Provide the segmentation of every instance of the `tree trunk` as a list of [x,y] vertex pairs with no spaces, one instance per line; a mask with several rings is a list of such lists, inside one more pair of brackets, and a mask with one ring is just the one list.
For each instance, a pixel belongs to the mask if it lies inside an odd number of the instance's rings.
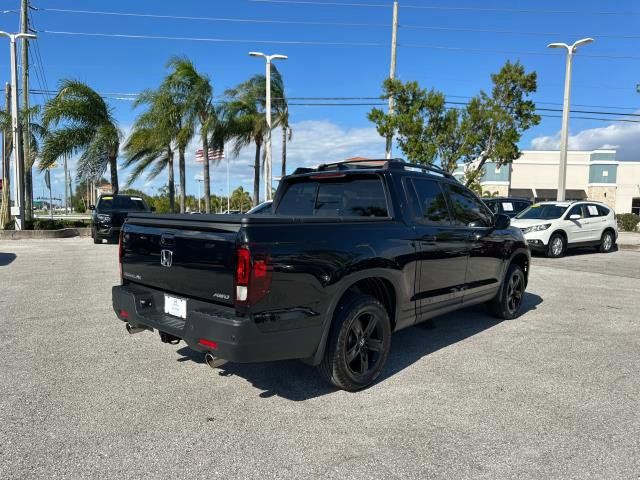
[[168,182],[169,194],[170,212],[175,214],[175,190],[174,171],[173,156],[173,152],[169,146],[168,151]]
[[282,128],[282,166],[281,175],[282,177],[286,176],[286,169],[287,147],[287,132],[288,128],[284,125]]
[[259,202],[260,186],[260,165],[261,143],[259,140],[256,140],[256,146],[254,164],[254,175],[253,198],[253,206],[257,206]]
[[179,170],[180,192],[180,213],[185,213],[186,209],[186,190],[185,185],[186,181],[185,168],[185,148],[181,147],[179,149]]
[[112,193],[117,194],[119,190],[118,180],[117,165],[117,153],[109,159],[111,177]]
[[488,157],[486,154],[481,154],[479,163],[478,164],[474,171],[468,176],[466,181],[465,186],[469,187],[475,180],[476,178],[480,173],[485,164]]
[[203,171],[204,192],[205,200],[205,213],[211,213],[211,204],[210,181],[210,177],[209,150],[208,140],[206,134],[202,135],[203,154],[204,158]]

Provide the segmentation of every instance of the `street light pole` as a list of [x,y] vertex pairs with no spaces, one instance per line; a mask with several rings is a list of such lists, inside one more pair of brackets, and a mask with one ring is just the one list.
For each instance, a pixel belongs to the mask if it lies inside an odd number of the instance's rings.
[[276,54],[272,55],[267,55],[261,52],[249,52],[249,56],[262,57],[266,60],[266,103],[265,108],[267,127],[267,136],[265,144],[265,167],[264,171],[265,183],[265,200],[272,200],[272,157],[271,134],[272,126],[271,103],[271,64],[273,60],[280,59],[285,60],[289,57],[285,55]]
[[[391,57],[389,78],[394,80],[396,72],[397,35],[398,31],[398,1],[396,0],[393,5],[392,41],[391,46]],[[386,137],[386,158],[391,159],[393,140],[393,133]],[[395,106],[393,96],[390,96],[388,100],[388,109],[389,115],[393,115]]]
[[557,197],[557,201],[565,201],[566,182],[569,120],[572,68],[573,56],[579,46],[593,42],[593,38],[585,38],[575,42],[572,46],[564,43],[553,43],[548,45],[548,48],[565,48],[567,52],[565,80],[561,136],[560,147],[560,158]]
[[25,33],[11,34],[0,30],[0,36],[7,36],[10,40],[11,81],[11,103],[12,131],[14,158],[14,206],[11,214],[15,216],[15,230],[22,230],[24,226],[24,158],[22,154],[22,143],[20,140],[20,132],[18,114],[17,64],[16,39],[24,38],[35,39],[36,35]]

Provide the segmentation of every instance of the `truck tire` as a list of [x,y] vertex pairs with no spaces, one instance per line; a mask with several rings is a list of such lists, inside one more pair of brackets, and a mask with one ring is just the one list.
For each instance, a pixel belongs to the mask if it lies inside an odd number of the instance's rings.
[[503,320],[515,319],[519,316],[526,285],[526,281],[524,273],[522,269],[519,265],[513,263],[509,266],[501,287],[495,298],[488,303],[488,307],[491,313],[496,317]]
[[356,391],[364,388],[373,383],[382,371],[387,359],[390,347],[391,328],[388,314],[386,310],[378,300],[371,296],[358,294],[348,298],[339,308],[333,320],[326,347],[324,356],[318,368],[321,375],[324,379],[339,388],[348,391]]
[[98,238],[97,233],[95,230],[92,230],[92,235],[93,243],[96,244],[101,244],[102,242],[102,240]]

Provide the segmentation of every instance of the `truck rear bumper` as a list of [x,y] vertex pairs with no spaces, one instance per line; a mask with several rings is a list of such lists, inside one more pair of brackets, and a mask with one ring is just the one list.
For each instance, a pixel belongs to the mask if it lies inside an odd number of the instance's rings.
[[[303,359],[311,357],[315,353],[322,334],[322,325],[276,331],[261,331],[252,317],[237,317],[234,308],[188,298],[186,319],[175,317],[164,313],[164,292],[139,285],[130,284],[112,287],[112,302],[114,310],[119,319],[130,324],[134,327],[145,327],[167,333],[185,341],[192,349],[203,352],[210,352],[217,357],[234,362],[257,362],[299,358]],[[214,342],[215,347],[209,342]]]

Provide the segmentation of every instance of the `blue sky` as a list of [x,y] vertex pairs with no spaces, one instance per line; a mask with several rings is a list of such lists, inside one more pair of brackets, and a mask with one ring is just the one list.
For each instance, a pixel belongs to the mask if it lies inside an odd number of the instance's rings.
[[[378,97],[382,80],[388,75],[391,10],[391,0],[352,0],[324,5],[233,0],[132,1],[118,0],[34,0],[33,24],[39,32],[39,48],[46,85],[52,90],[63,77],[83,80],[100,92],[134,93],[158,85],[166,71],[165,64],[171,55],[185,55],[211,77],[216,96],[253,74],[264,71],[264,62],[246,55],[251,50],[287,54],[290,59],[279,64],[290,97]],[[538,72],[539,88],[533,97],[541,108],[561,108],[565,57],[561,51],[547,49],[546,44],[555,41],[571,42],[588,35],[597,41],[581,50],[574,61],[573,109],[634,113],[640,99],[634,88],[640,80],[640,7],[628,1],[536,1],[408,0],[400,2],[397,76],[403,80],[418,80],[422,86],[442,90],[451,100],[460,101],[490,87],[489,76],[508,59],[521,61],[527,69]],[[307,165],[354,155],[374,155],[383,153],[383,144],[366,118],[370,106],[291,106],[293,137],[289,158],[290,166]],[[571,145],[575,148],[618,147],[621,159],[640,160],[640,124],[617,122],[573,119]],[[521,148],[555,148],[561,119],[544,117],[542,123],[522,138]],[[263,23],[186,19],[167,19],[61,12],[56,9],[271,21],[295,23]],[[251,149],[231,160],[232,186],[251,187]],[[234,42],[139,39],[68,35],[48,32],[70,32],[226,39]],[[109,101],[122,130],[126,133],[136,116],[129,101],[110,96]],[[189,151],[188,193],[198,193],[195,178],[201,167],[193,161],[195,146]],[[214,171],[212,192],[226,190],[225,168],[219,165]],[[0,14],[0,29],[15,31],[19,22],[16,13]],[[167,180],[162,176],[153,182],[138,181],[135,185],[152,193]],[[274,131],[274,172],[279,172],[280,131]],[[336,46],[285,43],[301,41],[369,44]],[[54,172],[54,191],[62,191],[61,169]],[[0,59],[0,70],[8,80],[8,54]],[[43,88],[45,81],[32,73],[31,88]],[[3,0],[3,9],[18,8],[19,0]],[[40,176],[35,181],[36,196],[41,194]],[[345,23],[351,25],[311,25],[315,23]],[[346,6],[358,2],[372,6]],[[43,98],[33,94],[33,102]]]

